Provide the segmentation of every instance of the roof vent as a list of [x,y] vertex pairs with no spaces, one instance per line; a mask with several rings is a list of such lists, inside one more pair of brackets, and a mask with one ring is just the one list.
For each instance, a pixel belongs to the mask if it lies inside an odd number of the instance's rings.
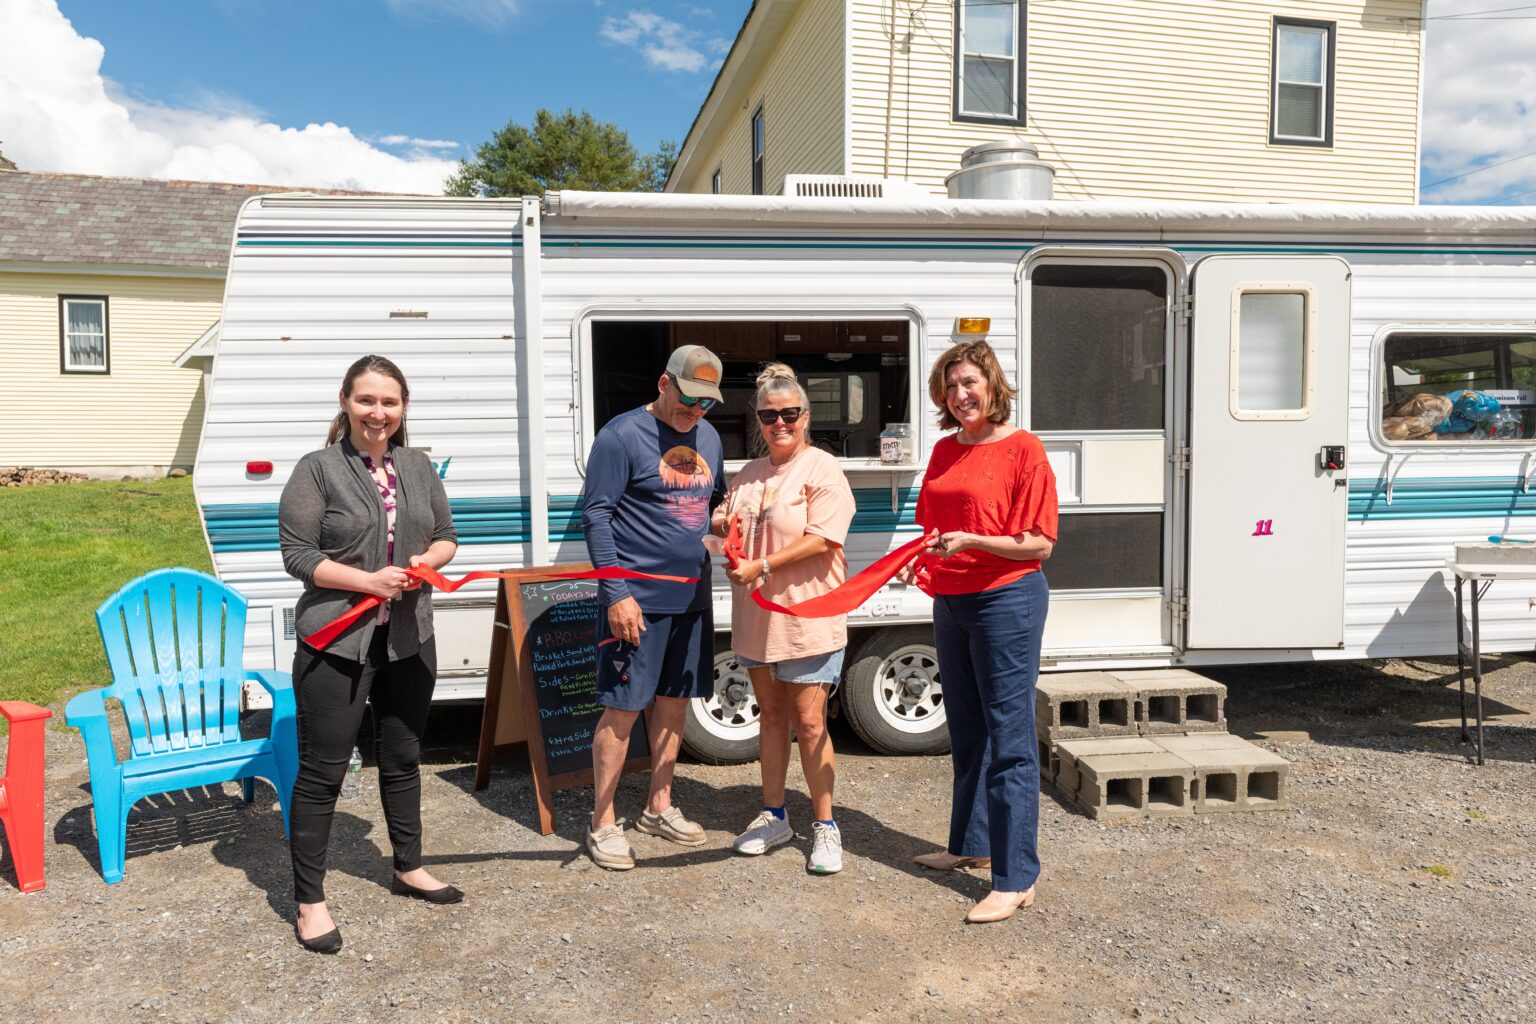
[[908,182],[874,177],[842,175],[787,175],[784,180],[782,195],[787,196],[832,198],[910,198],[928,195],[926,191]]
[[1021,140],[1005,140],[985,143],[967,149],[961,156],[961,168],[947,176],[946,181],[949,197],[953,199],[1013,200],[1048,200],[1053,197],[1054,168],[1039,160],[1036,147]]

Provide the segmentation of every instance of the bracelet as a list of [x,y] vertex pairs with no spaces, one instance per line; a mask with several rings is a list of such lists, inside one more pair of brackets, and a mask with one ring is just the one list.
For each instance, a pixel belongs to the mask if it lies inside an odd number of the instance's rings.
[[761,576],[765,579],[771,575],[771,565],[767,557],[761,558]]

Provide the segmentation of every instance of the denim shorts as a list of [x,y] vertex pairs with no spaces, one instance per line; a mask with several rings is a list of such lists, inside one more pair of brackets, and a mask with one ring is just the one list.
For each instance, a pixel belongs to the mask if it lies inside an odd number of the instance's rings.
[[735,653],[736,662],[743,668],[772,667],[774,678],[787,683],[831,685],[835,690],[840,680],[846,648],[825,653],[773,663],[760,662]]
[[[708,606],[701,610],[671,614],[643,615],[645,625],[638,646],[617,642],[597,648],[597,684],[599,705],[620,710],[642,711],[658,696],[689,699],[707,696],[714,692],[712,611]],[[610,635],[606,607],[598,608],[598,636]]]

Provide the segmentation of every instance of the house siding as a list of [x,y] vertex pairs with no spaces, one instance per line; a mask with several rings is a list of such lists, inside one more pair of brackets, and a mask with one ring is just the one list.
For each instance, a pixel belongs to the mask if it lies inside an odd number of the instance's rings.
[[839,174],[844,172],[845,85],[844,76],[845,4],[840,0],[804,0],[797,8],[746,93],[746,104],[732,115],[725,130],[717,136],[705,159],[693,165],[675,191],[709,193],[714,169],[720,168],[722,193],[747,194],[751,192],[751,117],[761,102],[765,113],[764,194],[779,194],[786,174]]
[[[172,361],[220,317],[223,279],[7,272],[0,268],[0,357],[6,372],[6,398],[0,405],[0,465],[134,471],[152,467],[192,466],[203,417],[203,374],[197,361],[177,368]],[[110,374],[60,373],[60,295],[108,297]]]
[[[982,142],[1021,137],[1056,169],[1055,196],[1061,199],[1147,198],[1234,201],[1320,201],[1414,203],[1417,195],[1418,110],[1422,45],[1420,0],[1374,0],[1365,3],[1298,0],[1278,9],[1271,3],[1225,0],[1221,3],[1164,0],[1055,0],[1027,5],[1025,127],[958,123],[952,117],[954,6],[946,0],[851,0],[849,172],[907,179],[942,196],[945,176],[957,169],[964,149]],[[1336,22],[1333,144],[1330,148],[1269,143],[1271,22],[1274,16]]]

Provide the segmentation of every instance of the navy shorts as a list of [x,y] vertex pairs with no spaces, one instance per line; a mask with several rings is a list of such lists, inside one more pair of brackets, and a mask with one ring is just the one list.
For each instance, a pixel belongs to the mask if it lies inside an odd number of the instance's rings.
[[[598,647],[597,685],[600,705],[626,711],[643,711],[656,696],[692,699],[710,695],[714,690],[713,624],[711,607],[696,611],[671,614],[643,615],[645,627],[638,646],[616,641]],[[598,636],[610,636],[606,607],[599,607]]]

